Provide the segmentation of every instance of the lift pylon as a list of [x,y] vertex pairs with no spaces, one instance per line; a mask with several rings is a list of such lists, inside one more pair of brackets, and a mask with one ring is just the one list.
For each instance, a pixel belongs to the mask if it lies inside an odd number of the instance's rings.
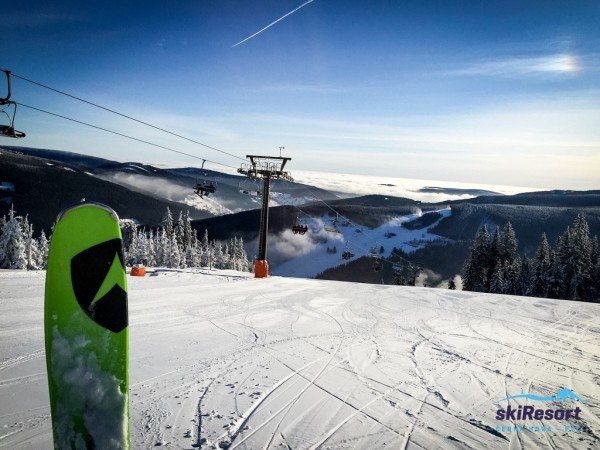
[[255,278],[263,278],[268,277],[269,271],[267,257],[268,226],[269,210],[270,183],[271,179],[281,179],[292,181],[292,177],[284,170],[286,163],[292,159],[288,157],[276,156],[246,155],[250,163],[243,163],[237,172],[253,179],[261,180],[263,184],[262,195],[262,204],[259,235],[259,243],[258,256],[254,263],[254,268]]

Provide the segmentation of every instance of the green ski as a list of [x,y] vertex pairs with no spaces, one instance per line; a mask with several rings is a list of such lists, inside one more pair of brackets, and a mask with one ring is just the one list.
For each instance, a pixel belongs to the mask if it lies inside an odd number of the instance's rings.
[[54,448],[59,449],[129,449],[128,354],[128,327],[126,274],[124,268],[122,239],[117,215],[110,207],[94,203],[83,203],[65,210],[60,214],[53,233],[48,260],[45,291],[45,346],[54,440]]

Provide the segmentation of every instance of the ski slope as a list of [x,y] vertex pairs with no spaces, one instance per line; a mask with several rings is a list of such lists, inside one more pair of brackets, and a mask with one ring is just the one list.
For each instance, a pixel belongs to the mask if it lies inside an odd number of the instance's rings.
[[[171,271],[144,278],[130,278],[131,447],[272,449],[481,448],[497,449],[566,448],[597,448],[600,444],[600,305],[421,288],[372,285],[276,277],[260,280],[235,272],[187,273]],[[0,449],[52,448],[43,344],[43,272],[1,271],[0,276]],[[569,424],[582,426],[581,431],[535,431],[497,432],[495,414],[500,399],[523,391],[552,396],[564,385],[583,398],[581,420]],[[559,422],[533,421],[533,425],[555,425]],[[526,404],[519,398],[511,405]]]
[[[303,243],[292,246],[294,250],[292,258],[274,266],[272,271],[275,275],[305,278],[312,278],[330,268],[343,265],[349,262],[342,258],[342,253],[346,250],[354,254],[354,259],[373,254],[382,259],[389,257],[394,247],[410,254],[432,242],[444,240],[442,237],[427,231],[452,214],[450,207],[445,207],[431,212],[440,213],[440,218],[435,222],[420,229],[410,230],[401,225],[422,216],[421,211],[411,214],[392,218],[380,226],[371,229],[364,226],[358,226],[349,222],[344,226],[344,220],[340,219],[340,226],[332,226],[332,218],[326,214],[319,218],[310,220],[307,224],[311,230],[306,236],[294,235],[288,230],[271,241],[271,249],[278,253],[283,253],[278,247],[286,249],[291,244],[299,241]],[[328,247],[337,249],[337,253],[330,253],[326,251]],[[325,227],[330,229],[335,228],[339,232],[326,232]],[[381,245],[384,251],[380,253]]]

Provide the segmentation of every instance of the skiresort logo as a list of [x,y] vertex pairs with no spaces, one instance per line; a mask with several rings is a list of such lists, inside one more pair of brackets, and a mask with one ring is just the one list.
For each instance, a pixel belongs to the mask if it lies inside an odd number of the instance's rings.
[[128,326],[127,306],[127,294],[124,279],[124,269],[122,243],[122,239],[113,239],[91,247],[81,252],[71,259],[71,280],[76,299],[83,311],[97,324],[117,334]]
[[[504,407],[499,407],[496,412],[496,419],[506,421],[520,421],[533,420],[538,421],[581,420],[581,415],[582,409],[578,406],[571,408],[558,407],[538,408],[531,405],[520,405],[514,408],[510,404],[510,400],[523,399],[545,403],[556,402],[560,403],[573,402],[586,403],[583,399],[572,390],[563,387],[553,396],[543,396],[530,393],[525,393],[522,389],[520,394],[510,396],[497,400],[496,404],[505,401],[509,403]],[[501,425],[496,427],[496,431],[521,431],[525,429],[532,431],[550,431],[554,428],[550,425],[538,426],[525,425],[507,426]],[[581,431],[580,425],[563,425],[560,430],[567,431]]]

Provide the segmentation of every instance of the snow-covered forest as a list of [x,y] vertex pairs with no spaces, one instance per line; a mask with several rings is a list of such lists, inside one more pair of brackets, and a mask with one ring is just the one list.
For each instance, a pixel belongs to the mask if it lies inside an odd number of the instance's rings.
[[33,225],[29,223],[27,216],[23,217],[18,216],[12,207],[8,215],[0,217],[0,269],[18,269],[35,270],[45,268],[48,254],[49,245],[49,241],[43,229],[37,239],[34,235]]
[[482,227],[475,238],[464,268],[463,289],[472,291],[586,301],[600,301],[600,250],[597,236],[592,237],[584,214],[579,214],[572,226],[568,227],[553,246],[548,242],[546,235],[542,234],[540,243],[534,256],[530,258],[525,255],[519,255],[517,237],[510,222],[501,229],[497,228],[491,235],[486,226]]
[[[141,264],[156,267],[179,268],[189,268],[204,267],[242,271],[251,271],[251,264],[245,251],[242,239],[235,237],[224,243],[214,240],[210,241],[206,229],[202,239],[198,238],[196,231],[191,227],[191,220],[188,214],[180,214],[176,222],[173,218],[171,212],[167,207],[161,226],[154,230],[139,229],[134,222],[126,219],[121,221],[124,243],[126,265]],[[49,249],[49,239],[43,230],[35,237],[33,226],[29,222],[27,216],[19,216],[12,207],[8,215],[0,217],[0,269],[15,269],[36,270],[45,268]]]
[[168,206],[160,226],[155,230],[138,229],[134,222],[126,220],[122,221],[122,227],[125,251],[125,259],[126,265],[142,264],[146,266],[174,268],[187,268],[204,267],[242,271],[250,271],[252,266],[245,251],[242,238],[235,237],[224,243],[214,240],[210,241],[206,229],[201,240],[191,225],[191,220],[188,213],[181,214],[175,222]]

